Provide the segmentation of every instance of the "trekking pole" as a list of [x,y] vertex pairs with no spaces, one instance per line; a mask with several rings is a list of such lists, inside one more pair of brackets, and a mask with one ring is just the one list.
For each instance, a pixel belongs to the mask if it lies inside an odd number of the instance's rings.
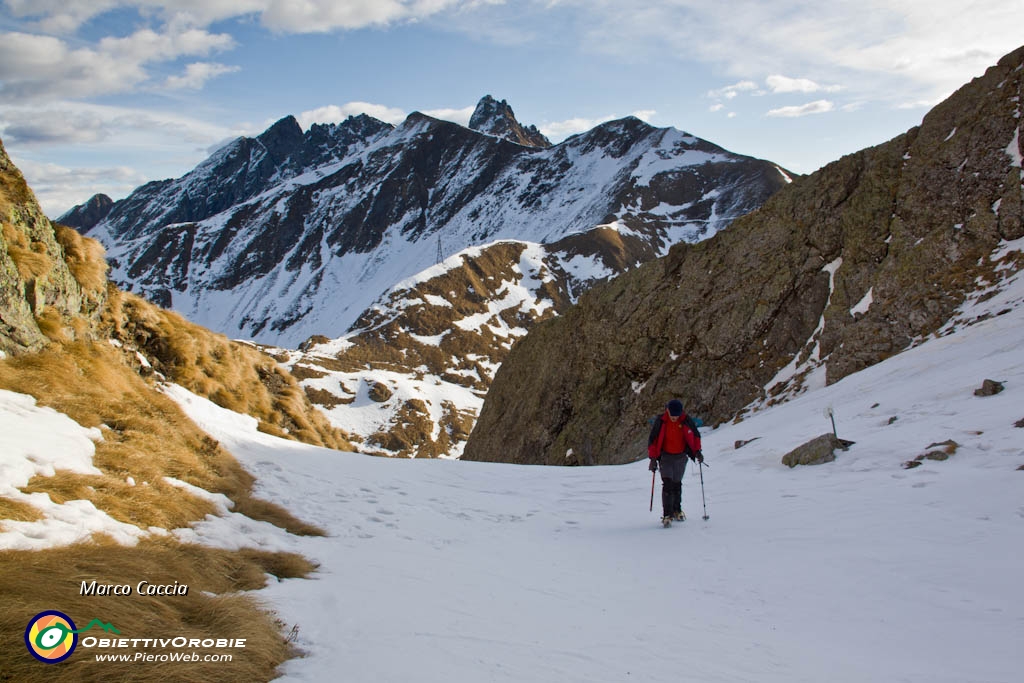
[[704,492],[703,473],[703,469],[704,463],[700,461],[700,474],[702,497],[702,501],[704,508],[704,512],[703,519],[708,520],[709,518],[706,507],[706,502]]
[[652,482],[651,491],[650,506],[649,511],[653,511],[653,504],[655,485],[655,478],[656,472],[652,472]]

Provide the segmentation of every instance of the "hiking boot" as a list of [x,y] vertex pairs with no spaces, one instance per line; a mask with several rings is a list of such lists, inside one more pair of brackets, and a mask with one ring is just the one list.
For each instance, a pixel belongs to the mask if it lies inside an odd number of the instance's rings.
[[672,517],[670,516],[662,516],[661,521],[664,527],[668,527],[671,526],[672,521]]
[[685,521],[686,517],[684,512],[678,511],[672,515],[672,520],[677,521]]

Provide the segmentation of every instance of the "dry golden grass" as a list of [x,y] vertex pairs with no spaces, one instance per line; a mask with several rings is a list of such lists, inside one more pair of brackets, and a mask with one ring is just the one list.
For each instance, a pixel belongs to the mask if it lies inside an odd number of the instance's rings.
[[0,497],[0,529],[3,525],[3,520],[20,521],[36,521],[43,518],[41,514],[35,507],[23,502],[4,497]]
[[[94,463],[103,475],[85,475],[63,472],[54,477],[35,477],[24,490],[46,492],[58,500],[87,499],[116,519],[143,527],[179,528],[215,510],[209,502],[167,483],[164,478],[171,477],[225,496],[235,502],[234,510],[300,534],[324,532],[294,517],[281,507],[252,498],[253,477],[213,439],[196,427],[173,401],[153,388],[122,362],[120,352],[105,343],[74,342],[0,361],[0,388],[32,395],[41,403],[64,413],[85,427],[102,427],[103,441],[97,444]],[[127,482],[129,476],[135,481],[134,487]]]
[[65,254],[65,259],[73,276],[87,295],[102,296],[105,292],[107,285],[107,273],[108,267],[104,259],[105,251],[103,246],[96,240],[82,236],[74,229],[58,224],[54,224],[55,235],[58,243],[63,247]]
[[235,342],[189,322],[175,313],[161,309],[137,296],[111,289],[105,321],[114,337],[128,345],[140,349],[156,370],[171,380],[225,408],[256,417],[262,431],[316,445],[352,451],[346,435],[329,424],[325,417],[313,407],[297,381],[271,358],[253,347]]
[[6,243],[8,252],[17,269],[19,278],[24,281],[36,280],[48,274],[53,269],[53,261],[47,253],[46,246],[41,242],[31,242],[24,233],[16,229],[10,224],[5,222],[2,227],[4,240]]
[[[232,552],[163,540],[144,541],[134,548],[99,542],[41,551],[0,551],[0,602],[6,608],[0,612],[0,680],[32,683],[36,681],[232,681],[269,681],[279,663],[296,654],[286,640],[281,624],[253,597],[238,593],[263,587],[266,573],[285,578],[305,576],[315,568],[301,557],[290,554],[255,551]],[[246,638],[245,648],[220,649],[184,648],[186,652],[197,651],[200,655],[229,653],[235,656],[231,662],[96,662],[93,654],[106,652],[163,654],[173,649],[143,647],[109,650],[78,648],[65,662],[50,666],[32,659],[23,642],[24,629],[35,614],[53,608],[68,614],[80,629],[96,618],[115,626],[123,638]],[[134,589],[142,579],[154,584],[184,583],[190,587],[186,596],[139,596]],[[102,584],[131,585],[134,594],[128,596],[81,596],[82,581]],[[97,630],[89,635],[107,636]]]
[[[29,203],[35,203],[35,198],[20,172],[12,165],[5,171],[2,163],[0,163],[0,218],[8,217],[13,207],[23,206]],[[0,162],[7,156],[0,144]]]
[[50,307],[45,307],[39,315],[35,316],[35,321],[40,330],[49,340],[60,343],[66,342],[70,340],[63,316],[56,308]]
[[[253,477],[215,441],[193,424],[177,405],[144,379],[133,350],[140,348],[165,376],[230,408],[257,416],[266,429],[320,445],[344,447],[347,443],[308,402],[295,380],[256,350],[232,342],[108,286],[102,247],[67,227],[53,227],[72,275],[82,288],[85,315],[65,320],[48,306],[36,319],[42,330],[54,343],[40,352],[0,359],[0,388],[29,394],[87,427],[100,427],[104,438],[96,446],[94,462],[101,474],[83,475],[59,470],[53,477],[34,477],[23,490],[46,493],[53,501],[89,500],[117,520],[143,527],[180,528],[216,510],[214,504],[167,482],[168,476],[229,497],[236,511],[300,534],[323,534],[323,530],[295,518],[283,507],[252,497]],[[316,567],[299,555],[252,550],[228,551],[181,544],[172,537],[150,537],[131,548],[98,534],[89,543],[34,552],[0,551],[0,681],[265,681],[274,678],[275,667],[294,653],[273,617],[253,597],[237,593],[262,587],[267,573],[283,578],[305,576]],[[28,654],[21,637],[30,618],[45,609],[60,609],[84,626],[97,617],[116,626],[124,637],[246,638],[248,647],[230,651],[235,660],[229,663],[96,663],[90,651],[77,652],[66,662],[52,667],[38,662]],[[3,240],[21,279],[28,282],[45,276],[54,266],[43,242],[36,242],[9,223],[34,213],[35,200],[20,174],[8,167],[0,157],[0,220]],[[183,583],[190,587],[188,596],[80,596],[82,580],[108,584]],[[42,513],[21,501],[0,497],[0,521],[38,521]],[[124,350],[83,338],[114,336],[127,344]],[[102,307],[105,315],[99,330],[86,318]],[[114,299],[110,307],[103,306],[109,291]]]

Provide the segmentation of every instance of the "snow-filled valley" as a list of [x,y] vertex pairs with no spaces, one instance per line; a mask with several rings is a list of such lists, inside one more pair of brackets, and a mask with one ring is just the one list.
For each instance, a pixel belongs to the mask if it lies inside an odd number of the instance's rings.
[[[644,459],[625,466],[584,468],[529,467],[453,461],[376,458],[315,448],[258,433],[254,422],[171,385],[166,389],[201,427],[221,442],[258,478],[257,492],[327,530],[328,537],[297,537],[227,510],[175,533],[179,538],[230,548],[245,546],[301,552],[321,565],[312,578],[283,580],[257,592],[296,635],[305,655],[283,665],[282,681],[849,681],[1006,682],[1019,681],[1024,630],[1024,446],[1024,354],[1024,275],[1017,273],[992,295],[966,304],[956,326],[876,366],[704,434],[706,522],[697,469],[683,479],[686,522],[662,529],[657,506],[649,512],[652,479]],[[75,467],[87,471],[90,434],[11,392],[0,392],[5,470],[23,476],[61,462],[53,450],[73,442]],[[826,410],[833,409],[838,435],[856,443],[830,464],[789,469],[780,460],[790,449],[832,428]],[[66,528],[47,527],[43,519],[0,534],[6,548],[21,535],[55,545],[69,542]],[[948,460],[924,459],[912,470],[903,466],[951,439],[958,445]],[[76,514],[92,526],[95,515],[69,509],[45,514],[73,526]],[[973,393],[987,377],[1004,383],[1005,391],[985,398]]]
[[[288,625],[297,625],[306,657],[286,663],[283,680],[420,681],[1019,681],[1024,623],[1024,471],[1024,430],[1014,425],[1024,417],[1024,317],[1022,275],[984,306],[1007,312],[935,339],[835,384],[706,434],[704,482],[709,520],[704,522],[699,473],[691,467],[683,483],[687,522],[662,530],[649,506],[651,476],[644,461],[625,466],[569,469],[418,460],[409,461],[346,455],[279,441],[256,432],[252,423],[174,390],[188,412],[257,474],[261,493],[327,529],[330,537],[298,540],[227,514],[195,527],[196,539],[230,546],[241,543],[301,551],[322,564],[314,579],[281,581],[261,591]],[[790,469],[780,464],[783,453],[832,427],[823,411],[832,406],[839,436],[857,442],[831,464]],[[950,438],[960,445],[950,458],[906,469],[902,465]],[[986,377],[1005,382],[1006,391],[987,398],[972,394]]]

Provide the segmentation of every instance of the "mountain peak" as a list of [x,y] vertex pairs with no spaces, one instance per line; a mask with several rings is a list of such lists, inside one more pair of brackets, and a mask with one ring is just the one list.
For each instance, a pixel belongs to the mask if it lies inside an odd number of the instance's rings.
[[279,120],[261,134],[257,138],[266,148],[276,162],[280,162],[287,158],[293,151],[302,144],[303,138],[302,128],[294,116],[288,115]]
[[58,218],[57,222],[77,229],[84,234],[109,214],[115,202],[107,195],[100,193],[93,196],[85,203],[74,207]]
[[512,109],[505,100],[498,101],[490,95],[485,95],[478,103],[470,120],[469,127],[474,130],[504,138],[521,145],[542,148],[550,147],[552,143],[534,126],[524,127],[518,122]]

